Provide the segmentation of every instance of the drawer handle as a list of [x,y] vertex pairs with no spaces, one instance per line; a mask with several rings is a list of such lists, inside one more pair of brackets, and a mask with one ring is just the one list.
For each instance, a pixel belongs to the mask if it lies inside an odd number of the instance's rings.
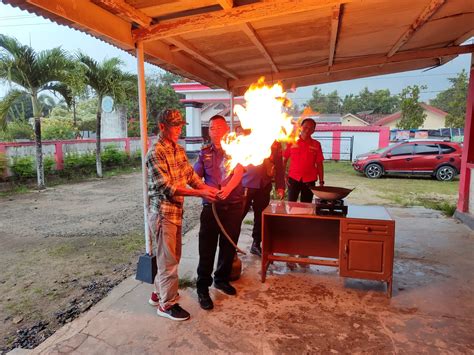
[[371,232],[372,230],[372,228],[367,226],[364,228],[367,232]]

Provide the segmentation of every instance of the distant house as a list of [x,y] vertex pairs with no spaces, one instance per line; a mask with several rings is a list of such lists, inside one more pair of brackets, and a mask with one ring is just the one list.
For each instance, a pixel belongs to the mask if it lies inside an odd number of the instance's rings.
[[342,121],[342,119],[341,114],[316,114],[304,117],[305,118],[309,118],[313,119],[316,123],[318,125],[335,125],[340,126]]
[[[424,110],[425,115],[426,113],[426,118],[424,124],[418,129],[437,129],[441,128],[446,127],[445,120],[447,113],[435,107],[428,105],[424,103],[420,103],[421,106]],[[373,123],[373,125],[380,126],[388,127],[391,129],[397,129],[397,124],[401,119],[401,111],[385,117]]]
[[367,126],[370,124],[364,120],[356,115],[349,113],[342,116],[341,125],[344,126]]
[[[377,126],[388,127],[391,129],[397,129],[397,124],[401,119],[401,111],[389,115],[383,114],[370,114],[364,113],[355,115],[350,113],[342,116],[342,126]],[[447,113],[435,107],[422,103],[420,104],[426,115],[425,123],[418,129],[437,129],[446,127],[445,120]]]

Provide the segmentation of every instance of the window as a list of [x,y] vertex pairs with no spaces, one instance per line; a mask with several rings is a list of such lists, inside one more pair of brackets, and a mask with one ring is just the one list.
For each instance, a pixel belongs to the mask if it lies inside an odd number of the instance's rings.
[[439,153],[439,149],[437,144],[416,144],[415,147],[415,154],[422,155],[438,155]]
[[392,156],[411,155],[413,150],[413,145],[409,144],[405,144],[407,145],[402,145],[397,147],[393,149],[389,152]]
[[450,146],[445,144],[442,144],[440,145],[441,149],[441,153],[444,154],[449,154],[455,152],[455,148],[454,148]]

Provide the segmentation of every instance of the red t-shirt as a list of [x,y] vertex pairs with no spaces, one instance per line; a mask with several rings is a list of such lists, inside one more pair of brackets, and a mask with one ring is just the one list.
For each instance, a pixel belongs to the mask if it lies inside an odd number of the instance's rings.
[[325,160],[322,152],[321,145],[318,141],[311,138],[305,141],[299,138],[296,143],[287,146],[283,154],[285,159],[290,159],[290,163],[288,176],[297,181],[308,182],[316,181],[318,178],[318,170],[316,164],[322,163]]

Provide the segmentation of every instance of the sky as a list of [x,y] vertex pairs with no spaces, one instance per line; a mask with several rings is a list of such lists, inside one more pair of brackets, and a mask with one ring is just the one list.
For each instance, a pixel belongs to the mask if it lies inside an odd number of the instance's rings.
[[[124,69],[131,72],[136,73],[136,59],[128,53],[99,40],[86,34],[52,22],[4,4],[0,4],[0,33],[14,37],[24,44],[28,44],[36,50],[50,49],[59,46],[68,51],[74,53],[79,49],[101,62],[105,58],[118,57],[122,59],[125,65]],[[318,85],[324,94],[337,90],[340,97],[350,94],[356,94],[366,86],[371,91],[378,89],[389,89],[392,94],[399,94],[404,87],[411,85],[425,85],[429,88],[421,92],[421,100],[426,101],[435,97],[437,93],[448,88],[450,84],[448,78],[453,77],[463,69],[469,72],[471,56],[467,54],[459,56],[452,61],[440,67],[425,71],[420,70],[333,83]],[[296,104],[301,105],[311,98],[314,86],[299,87],[295,92],[288,95]],[[160,73],[159,67],[145,64],[145,75],[154,75]],[[6,94],[6,85],[0,85],[0,98]],[[469,43],[474,43],[472,38]]]

